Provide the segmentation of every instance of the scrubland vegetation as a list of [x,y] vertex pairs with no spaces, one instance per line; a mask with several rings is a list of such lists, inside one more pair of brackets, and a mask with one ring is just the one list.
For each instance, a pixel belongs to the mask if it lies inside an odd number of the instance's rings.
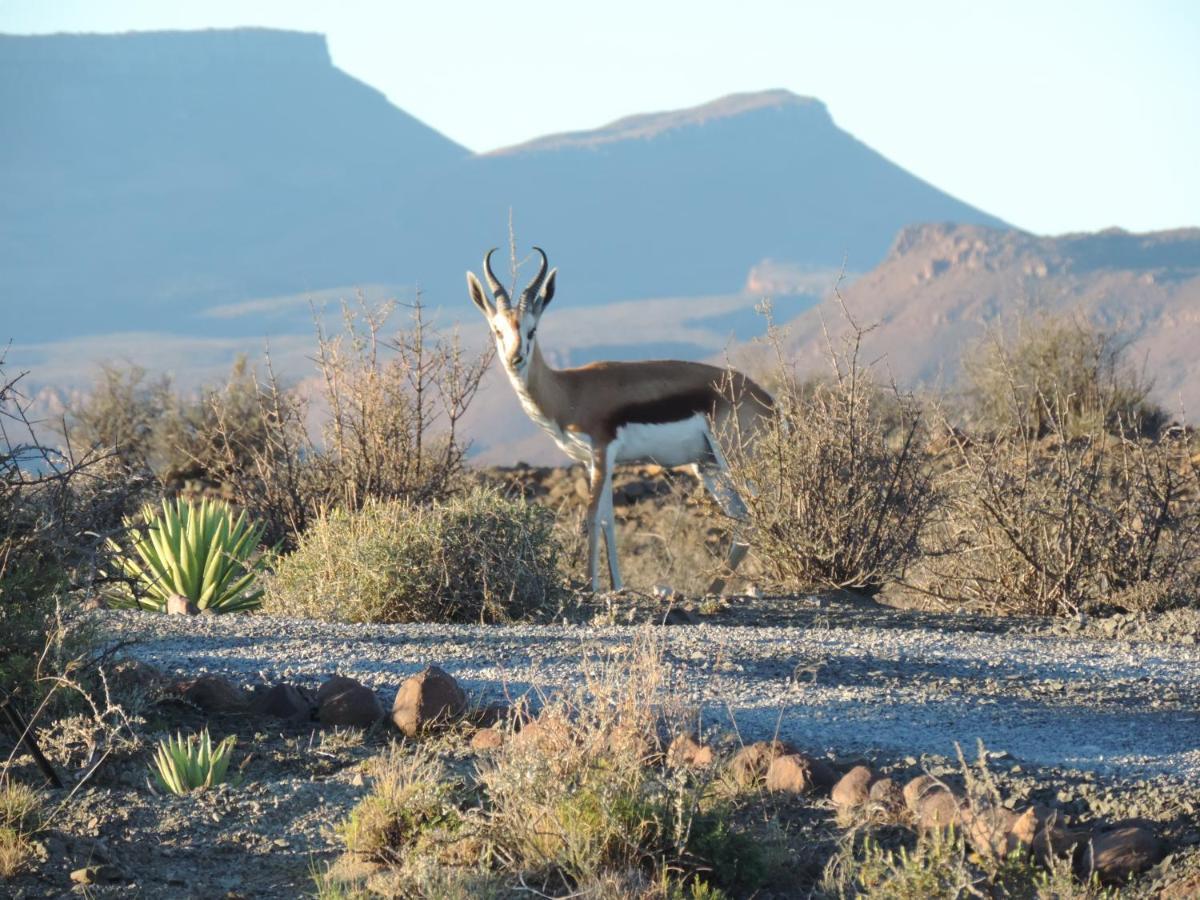
[[[136,369],[105,368],[55,444],[50,423],[30,423],[17,379],[0,377],[0,696],[22,710],[42,740],[79,732],[104,752],[150,761],[142,730],[162,687],[115,679],[107,648],[94,640],[81,604],[309,617],[338,622],[549,622],[580,615],[580,498],[570,488],[533,500],[505,474],[472,472],[458,427],[489,360],[428,327],[418,306],[398,333],[389,337],[387,311],[348,307],[340,334],[319,333],[317,393],[304,394],[240,360],[225,384],[186,395]],[[737,434],[726,435],[734,477],[751,510],[745,579],[782,595],[837,587],[909,606],[1002,615],[1072,616],[1196,605],[1200,592],[1200,455],[1193,430],[1151,402],[1150,386],[1128,359],[1121,337],[1074,319],[1040,320],[984,339],[963,359],[967,388],[955,397],[907,395],[861,357],[863,329],[850,320],[848,342],[831,341],[829,373],[796,373],[782,356],[762,378],[776,397],[778,415],[752,454]],[[343,858],[314,874],[318,896],[716,898],[804,892],[826,897],[1095,897],[1103,890],[1063,859],[981,852],[966,834],[913,828],[908,813],[843,822],[729,779],[722,767],[676,766],[665,745],[686,723],[664,693],[662,662],[645,648],[622,663],[598,669],[579,694],[545,698],[536,720],[520,706],[500,719],[498,747],[464,765],[446,741],[394,744],[374,731],[367,793],[339,827]],[[729,526],[683,475],[662,474],[676,486],[628,488],[627,574],[642,593],[661,582],[687,593],[714,573]],[[6,768],[0,772],[0,878],[30,871],[37,836],[55,825],[42,799]],[[176,793],[206,782],[188,775],[188,742],[159,749],[158,787]]]

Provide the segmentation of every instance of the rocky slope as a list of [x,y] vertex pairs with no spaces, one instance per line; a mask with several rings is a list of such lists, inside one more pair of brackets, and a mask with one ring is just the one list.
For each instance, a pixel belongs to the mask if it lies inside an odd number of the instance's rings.
[[[1158,399],[1170,409],[1200,409],[1200,359],[1195,350],[1200,331],[1200,228],[1133,235],[1119,230],[1055,237],[1043,237],[974,225],[914,225],[901,230],[884,262],[841,290],[849,309],[862,324],[879,323],[864,344],[864,359],[882,358],[882,363],[902,384],[952,384],[958,374],[960,356],[992,326],[1011,327],[1020,312],[1079,313],[1105,328],[1117,330],[1131,338],[1131,360],[1156,380]],[[826,365],[822,318],[836,329],[839,314],[832,303],[824,303],[792,321],[789,347],[801,370],[820,370]]]

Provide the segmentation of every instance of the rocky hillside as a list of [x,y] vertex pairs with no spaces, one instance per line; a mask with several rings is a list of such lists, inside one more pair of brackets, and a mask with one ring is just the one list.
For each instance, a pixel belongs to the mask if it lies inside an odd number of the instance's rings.
[[[1200,228],[1133,235],[1119,230],[1047,238],[975,225],[914,225],[901,231],[883,263],[842,290],[851,312],[863,323],[880,323],[867,339],[866,358],[880,357],[900,382],[910,384],[954,383],[961,354],[991,326],[1009,324],[1019,311],[1079,312],[1101,325],[1132,336],[1131,355],[1156,381],[1158,399],[1171,409],[1200,410],[1200,359],[1195,350],[1200,331]],[[791,344],[802,370],[825,366],[821,318],[836,323],[837,310],[827,303],[804,313],[791,323]]]

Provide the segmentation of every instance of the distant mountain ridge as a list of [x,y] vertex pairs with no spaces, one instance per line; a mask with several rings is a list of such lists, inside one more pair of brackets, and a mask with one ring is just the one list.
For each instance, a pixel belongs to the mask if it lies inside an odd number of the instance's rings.
[[[993,325],[1012,322],[1017,312],[1076,313],[1103,327],[1131,337],[1130,361],[1156,380],[1156,398],[1174,414],[1182,409],[1194,422],[1200,403],[1200,228],[1136,234],[1113,228],[1099,233],[1044,237],[975,225],[930,224],[905,227],[898,235],[885,261],[841,291],[850,310],[861,324],[879,323],[864,344],[864,358],[877,359],[903,385],[956,383],[960,356]],[[800,371],[820,371],[826,362],[820,319],[836,324],[836,312],[814,307],[790,323],[792,338],[788,347]]]
[[[737,293],[751,267],[767,258],[802,267],[868,269],[883,257],[897,229],[915,220],[1004,224],[915,178],[836,127],[821,102],[779,91],[733,96],[689,110],[629,117],[598,130],[551,137],[477,156],[392,105],[378,92],[334,68],[321,36],[252,29],[106,35],[0,36],[0,115],[7,137],[0,145],[0,306],[12,337],[23,343],[138,329],[234,338],[306,331],[307,307],[274,300],[366,284],[390,287],[404,298],[418,284],[431,305],[465,310],[461,276],[489,247],[504,242],[511,209],[520,244],[543,244],[560,270],[561,301],[583,307],[621,300]],[[273,310],[232,317],[204,313],[248,301],[245,310]]]

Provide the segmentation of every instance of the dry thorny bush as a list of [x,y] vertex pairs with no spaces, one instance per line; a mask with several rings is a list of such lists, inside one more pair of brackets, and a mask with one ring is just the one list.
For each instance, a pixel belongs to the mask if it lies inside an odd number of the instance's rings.
[[[477,390],[489,358],[487,351],[473,357],[464,351],[456,333],[445,334],[428,324],[419,295],[408,309],[409,322],[389,337],[386,330],[397,305],[343,304],[340,331],[328,332],[317,315],[317,391],[312,399],[282,385],[267,355],[263,378],[239,358],[225,384],[188,399],[173,392],[168,382],[145,383],[145,372],[103,368],[90,396],[74,410],[69,430],[78,443],[114,449],[133,471],[153,471],[168,491],[182,490],[189,482],[205,490],[217,489],[267,523],[269,540],[290,546],[316,514],[331,508],[359,509],[368,498],[427,501],[445,498],[459,486],[466,446],[459,432],[460,421]],[[317,441],[310,432],[310,399],[323,416]]]
[[[993,336],[985,348],[987,380],[975,382],[974,395],[983,397],[974,418],[993,423],[989,432],[968,435],[945,424],[947,439],[939,476],[946,500],[927,533],[926,552],[910,584],[939,602],[992,612],[1059,615],[1110,604],[1138,610],[1193,602],[1200,579],[1200,468],[1185,428],[1163,425],[1167,417],[1146,402],[1144,380],[1123,361],[1123,344],[1110,335],[1073,320],[1044,322],[1011,345]],[[1055,347],[1063,358],[1041,359],[1046,345]]]
[[902,574],[919,550],[919,536],[938,499],[923,453],[926,430],[922,410],[913,398],[879,382],[861,356],[863,339],[871,329],[858,326],[843,304],[840,308],[850,330],[839,347],[826,335],[831,377],[802,382],[782,352],[782,332],[768,319],[767,341],[777,361],[769,381],[775,397],[775,414],[755,437],[735,432],[721,437],[727,446],[734,484],[749,507],[750,544],[766,575],[778,585],[795,589],[818,586],[872,590]]

